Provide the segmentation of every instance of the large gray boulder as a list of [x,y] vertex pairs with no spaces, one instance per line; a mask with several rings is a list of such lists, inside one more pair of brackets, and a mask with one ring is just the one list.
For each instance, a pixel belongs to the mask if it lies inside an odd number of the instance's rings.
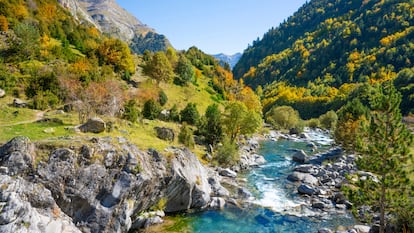
[[25,175],[31,172],[33,167],[34,151],[34,146],[27,137],[21,136],[14,138],[10,141],[1,147],[0,148],[0,166],[7,167],[8,172],[7,173],[12,176],[17,175]]
[[13,106],[17,108],[26,108],[28,105],[28,103],[20,99],[16,98],[13,100]]
[[6,92],[4,90],[0,88],[0,98],[3,98],[6,94]]
[[187,149],[171,149],[170,153],[174,153],[174,157],[171,162],[171,179],[167,187],[166,192],[167,202],[165,212],[174,212],[186,210],[193,208],[202,208],[207,206],[210,201],[211,186],[208,182],[208,175],[207,171],[193,153]]
[[159,138],[163,140],[170,141],[174,141],[175,135],[174,130],[169,128],[163,127],[156,127],[154,128],[155,130],[158,138]]
[[316,194],[316,190],[312,187],[308,185],[304,184],[302,184],[297,188],[299,189],[297,189],[300,194],[311,195],[309,196]]
[[101,133],[105,131],[106,127],[106,123],[101,119],[96,117],[97,118],[92,118],[90,119],[85,123],[80,126],[79,129],[83,132],[88,133],[86,132],[97,133]]
[[0,232],[29,233],[53,233],[57,232],[68,233],[82,233],[74,224],[71,218],[66,215],[58,206],[52,196],[50,191],[45,189],[43,185],[30,182],[28,182],[19,177],[13,178],[7,175],[0,175],[0,184],[1,188],[0,197],[0,205],[1,209],[0,216]]

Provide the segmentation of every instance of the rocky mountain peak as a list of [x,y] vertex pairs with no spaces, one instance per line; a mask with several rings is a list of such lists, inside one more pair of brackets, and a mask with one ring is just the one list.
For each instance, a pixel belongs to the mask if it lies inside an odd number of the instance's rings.
[[135,52],[140,53],[147,49],[151,51],[165,50],[167,47],[171,46],[166,37],[155,32],[155,30],[142,23],[134,16],[126,10],[117,4],[115,0],[59,0],[59,3],[70,11],[75,18],[81,22],[88,22],[94,25],[102,32],[118,38],[130,44],[131,49]]

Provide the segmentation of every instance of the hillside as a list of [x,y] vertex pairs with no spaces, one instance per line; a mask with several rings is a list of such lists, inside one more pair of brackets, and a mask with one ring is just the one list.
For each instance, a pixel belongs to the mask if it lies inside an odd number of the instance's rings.
[[130,47],[135,53],[142,54],[145,50],[154,51],[165,50],[172,45],[165,36],[157,33],[151,28],[141,22],[127,11],[118,5],[115,0],[109,0],[105,1],[99,0],[59,0],[58,2],[65,8],[69,10],[76,19],[80,21],[86,21],[94,25],[103,33],[120,39],[128,43]]
[[412,1],[404,0],[371,0],[361,1],[339,0],[332,1],[326,0],[314,0],[305,4],[292,16],[278,27],[270,29],[263,37],[245,50],[240,60],[233,69],[235,77],[239,79],[243,78],[245,83],[255,88],[272,84],[272,88],[265,88],[265,100],[268,107],[274,103],[274,99],[270,100],[276,94],[272,91],[277,82],[282,82],[286,85],[306,88],[310,91],[305,96],[334,98],[343,84],[368,82],[372,83],[395,79],[400,71],[411,67],[414,60],[414,55],[412,51],[414,39],[414,14],[413,16],[414,5]]

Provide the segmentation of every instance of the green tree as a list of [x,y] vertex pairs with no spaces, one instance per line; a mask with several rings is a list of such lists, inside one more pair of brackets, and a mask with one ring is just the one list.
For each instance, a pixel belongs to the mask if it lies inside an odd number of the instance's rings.
[[18,57],[26,60],[31,59],[39,55],[40,49],[40,34],[38,28],[33,25],[29,23],[19,23],[14,27],[14,31],[18,39],[18,40],[14,41],[12,46],[14,50]]
[[219,109],[217,104],[215,104],[208,106],[208,107],[201,123],[199,126],[199,130],[200,134],[204,136],[205,138],[206,143],[214,146],[215,145],[222,140],[223,136],[223,129],[221,119],[221,113]]
[[152,120],[157,119],[161,111],[161,107],[160,107],[159,103],[152,99],[148,99],[144,104],[143,110],[142,111],[142,115],[147,119]]
[[361,181],[360,186],[364,196],[372,206],[373,205],[380,210],[380,233],[385,232],[386,221],[385,216],[386,213],[393,213],[398,215],[399,209],[403,209],[407,206],[410,189],[410,185],[406,166],[411,157],[408,146],[412,143],[412,136],[410,132],[402,122],[402,116],[399,109],[401,101],[401,94],[397,92],[394,86],[387,82],[384,86],[380,86],[377,94],[372,96],[370,100],[371,110],[369,117],[369,122],[363,126],[363,133],[359,135],[356,149],[362,156],[356,161],[360,169],[371,172],[378,177],[378,181],[374,182],[369,179],[365,182]]
[[180,122],[180,114],[179,112],[176,104],[174,104],[172,108],[170,110],[169,120],[172,121],[176,122]]
[[253,110],[249,110],[243,103],[238,101],[233,101],[235,102],[231,102],[227,105],[223,114],[222,123],[224,132],[229,138],[232,144],[234,143],[238,136],[242,134],[251,134],[257,131],[260,127],[262,123],[261,117],[258,113]]
[[143,70],[145,74],[156,80],[158,81],[156,82],[169,82],[173,79],[174,75],[173,69],[171,64],[164,52],[159,51],[154,54],[150,60],[151,61],[148,61]]
[[195,125],[198,123],[200,116],[200,115],[196,107],[196,104],[194,103],[188,103],[186,107],[180,112],[181,120],[181,122],[187,122],[188,124]]
[[333,111],[331,111],[333,110],[329,111],[319,117],[319,121],[321,126],[325,129],[335,129],[338,119],[338,118],[337,114]]
[[277,129],[281,130],[300,129],[302,124],[301,123],[302,121],[299,115],[298,111],[289,106],[274,106],[270,111],[266,113],[265,118],[267,122]]
[[163,106],[168,102],[168,98],[166,94],[162,89],[159,93],[158,99],[158,103],[159,102],[161,106]]
[[177,75],[174,80],[174,83],[178,85],[185,85],[188,83],[193,81],[195,77],[195,72],[193,67],[191,63],[184,55],[180,55],[175,71]]
[[122,116],[125,119],[132,122],[136,122],[138,119],[139,115],[139,111],[137,103],[134,99],[130,99],[124,106],[124,112]]
[[115,70],[113,71],[122,73],[124,77],[128,77],[135,72],[135,67],[132,55],[127,44],[118,39],[107,39],[97,48],[97,54],[99,61],[101,65],[109,65]]
[[187,124],[188,123],[184,122],[181,127],[180,132],[178,136],[178,138],[179,142],[183,144],[187,147],[190,148],[194,148],[195,143],[194,140],[193,133],[191,129]]

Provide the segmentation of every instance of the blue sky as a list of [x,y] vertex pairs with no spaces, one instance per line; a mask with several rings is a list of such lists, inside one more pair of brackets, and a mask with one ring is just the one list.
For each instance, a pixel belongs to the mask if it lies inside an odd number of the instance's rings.
[[241,52],[258,37],[261,38],[272,26],[276,27],[285,19],[290,16],[301,6],[307,1],[305,0],[116,0],[121,6],[133,14],[142,22],[153,28],[158,32],[165,35],[176,49],[187,49],[194,45],[205,52],[211,54],[223,53],[230,54]]

